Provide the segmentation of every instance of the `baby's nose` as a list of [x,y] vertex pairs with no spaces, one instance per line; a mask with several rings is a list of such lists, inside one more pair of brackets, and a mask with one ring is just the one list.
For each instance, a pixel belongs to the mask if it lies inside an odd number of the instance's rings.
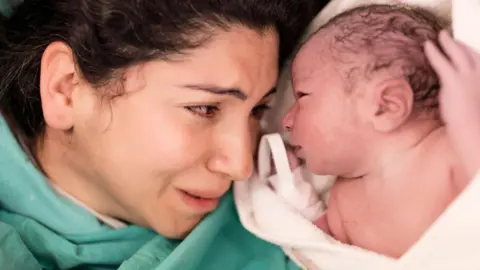
[[293,127],[294,123],[294,118],[296,111],[296,105],[293,105],[287,112],[285,116],[283,118],[282,123],[283,127],[286,131],[290,132]]

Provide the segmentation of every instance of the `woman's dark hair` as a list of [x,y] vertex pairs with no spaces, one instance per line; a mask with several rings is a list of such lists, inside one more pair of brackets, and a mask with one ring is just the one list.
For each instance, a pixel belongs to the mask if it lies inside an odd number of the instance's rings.
[[43,53],[47,46],[55,41],[62,41],[71,47],[78,67],[84,79],[96,87],[103,86],[119,78],[128,67],[154,59],[165,59],[202,45],[211,37],[212,28],[228,29],[232,24],[242,25],[260,31],[274,27],[280,35],[280,59],[284,59],[290,53],[303,29],[314,14],[316,4],[307,4],[310,0],[138,0],[26,0],[14,10],[12,17],[0,19],[0,110],[26,138],[34,139],[42,133],[45,125],[42,113],[39,86],[40,64]]

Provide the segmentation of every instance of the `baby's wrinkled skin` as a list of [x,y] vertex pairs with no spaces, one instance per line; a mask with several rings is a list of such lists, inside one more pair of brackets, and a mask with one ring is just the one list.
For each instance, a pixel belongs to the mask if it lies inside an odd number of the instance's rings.
[[[304,160],[308,169],[316,174],[339,176],[331,191],[326,218],[318,222],[327,224],[329,233],[339,241],[357,246],[396,258],[401,257],[423,234],[466,186],[469,178],[448,134],[449,129],[440,118],[438,103],[438,79],[423,50],[426,40],[435,40],[442,27],[434,18],[417,11],[388,6],[372,5],[347,12],[322,28],[306,42],[295,57],[292,67],[292,80],[296,102],[284,118],[285,128],[291,132],[290,141],[299,157]],[[454,83],[446,84],[445,72],[440,74],[443,87],[455,87]],[[431,58],[440,58],[434,47],[429,49]],[[435,70],[439,71],[443,59],[434,64]]]

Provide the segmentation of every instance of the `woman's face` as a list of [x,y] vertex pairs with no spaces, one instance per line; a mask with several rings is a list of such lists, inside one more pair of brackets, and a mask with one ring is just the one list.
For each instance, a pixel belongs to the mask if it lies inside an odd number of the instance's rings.
[[[125,74],[122,87],[126,93],[112,99],[102,98],[87,84],[82,82],[77,75],[66,76],[57,84],[48,82],[68,67],[54,68],[56,62],[59,66],[68,64],[61,57],[55,62],[55,47],[47,49],[42,64],[41,88],[43,109],[47,125],[45,137],[39,148],[38,155],[41,165],[51,180],[65,190],[99,212],[153,229],[166,237],[177,238],[185,236],[205,215],[217,207],[219,200],[235,180],[246,180],[253,171],[252,154],[255,147],[259,124],[259,117],[272,101],[272,91],[277,80],[278,38],[274,29],[261,34],[247,28],[235,27],[227,32],[220,32],[203,47],[195,50],[175,61],[154,61],[132,68]],[[57,71],[55,76],[48,72]]]

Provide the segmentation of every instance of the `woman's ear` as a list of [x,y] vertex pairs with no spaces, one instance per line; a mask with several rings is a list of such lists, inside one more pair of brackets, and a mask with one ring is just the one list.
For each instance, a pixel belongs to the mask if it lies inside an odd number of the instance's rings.
[[369,113],[369,121],[377,132],[391,132],[403,125],[411,115],[413,107],[413,92],[407,80],[403,79],[391,79],[376,85],[372,85],[370,89],[370,96],[369,100],[371,101]]
[[44,52],[42,58],[40,72],[40,91],[43,113],[47,125],[55,129],[62,130],[70,130],[73,126],[72,92],[79,82],[72,50],[65,43],[59,42],[54,42],[49,45]]

